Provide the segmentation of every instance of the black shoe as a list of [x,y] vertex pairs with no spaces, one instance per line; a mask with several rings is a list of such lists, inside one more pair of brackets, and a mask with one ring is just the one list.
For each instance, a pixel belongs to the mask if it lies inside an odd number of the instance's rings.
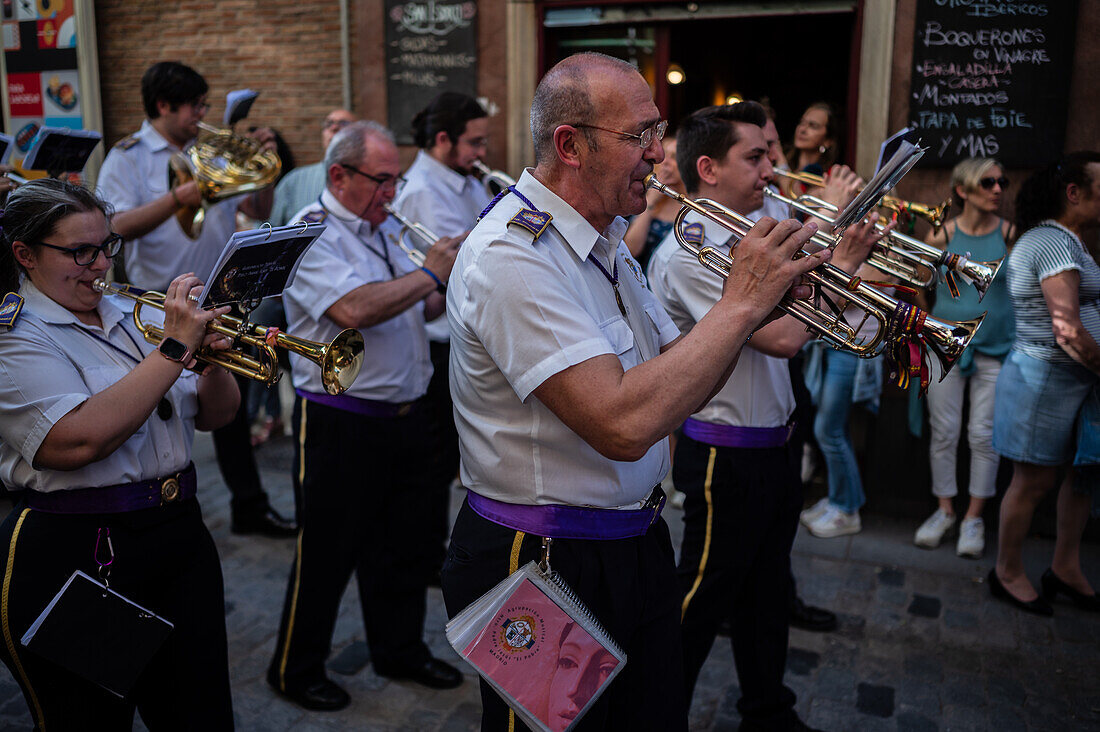
[[413,668],[391,667],[375,665],[375,672],[380,676],[396,680],[410,680],[432,689],[449,689],[458,687],[462,682],[463,677],[460,671],[454,667],[440,660],[429,657],[421,666]]
[[255,534],[270,538],[291,538],[296,536],[298,529],[294,521],[284,518],[272,508],[268,508],[265,512],[249,519],[242,519],[234,518],[231,524],[231,532],[238,535],[246,535]]
[[269,672],[267,679],[269,686],[279,695],[291,701],[304,709],[315,711],[334,711],[346,708],[351,703],[351,697],[346,691],[326,677],[322,677],[316,681],[302,687],[289,687],[285,690],[281,689]]
[[1010,593],[1000,582],[995,569],[991,569],[988,576],[988,580],[992,596],[1027,612],[1042,616],[1053,616],[1053,607],[1041,596],[1029,602],[1022,601]]
[[836,630],[838,623],[837,615],[832,612],[822,608],[805,604],[800,598],[796,596],[791,610],[790,625],[803,630],[817,632],[830,632]]
[[1085,595],[1060,579],[1049,567],[1041,577],[1042,596],[1047,602],[1052,602],[1058,593],[1064,594],[1077,606],[1085,610],[1093,612],[1100,612],[1100,597],[1095,593],[1091,595]]

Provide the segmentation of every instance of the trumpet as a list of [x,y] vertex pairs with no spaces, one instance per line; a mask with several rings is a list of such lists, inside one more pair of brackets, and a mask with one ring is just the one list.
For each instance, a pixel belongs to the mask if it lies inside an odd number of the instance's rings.
[[197,141],[187,151],[174,154],[169,161],[168,186],[171,191],[177,184],[196,180],[203,203],[199,209],[183,205],[175,214],[185,235],[192,239],[198,238],[205,218],[205,210],[208,205],[239,194],[259,191],[274,184],[281,170],[281,160],[274,151],[263,150],[259,142],[251,138],[234,134],[231,130],[218,128],[199,121],[200,132]]
[[[193,356],[199,361],[215,365],[237,374],[271,386],[279,380],[277,346],[310,360],[321,368],[322,383],[329,394],[338,395],[351,386],[358,374],[364,360],[364,342],[361,333],[354,329],[344,329],[329,345],[292,336],[230,316],[222,316],[208,323],[207,330],[231,337],[234,341],[234,347],[224,351],[202,348]],[[141,310],[145,305],[163,311],[165,297],[163,293],[118,286],[99,278],[92,283],[95,290],[122,296],[135,301],[133,321],[148,343],[159,345],[164,336],[163,328],[142,321]],[[244,352],[240,344],[257,348],[258,355],[254,357]]]
[[472,167],[480,174],[482,183],[488,196],[495,197],[503,190],[514,185],[516,181],[502,171],[490,169],[487,165],[480,160],[476,160],[472,163]]
[[[935,354],[941,366],[941,380],[952,367],[975,334],[985,316],[958,322],[937,320],[918,308],[899,301],[833,265],[824,263],[805,275],[818,294],[843,300],[862,311],[864,317],[854,326],[845,320],[839,308],[823,307],[785,295],[777,307],[801,322],[811,331],[834,347],[867,359],[885,353],[896,361],[903,361],[903,352],[909,344],[920,344]],[[751,220],[710,199],[691,199],[664,185],[651,174],[645,180],[646,185],[676,200],[682,205],[673,223],[673,231],[678,243],[708,269],[724,278],[729,276],[733,263],[733,258],[713,247],[690,241],[684,236],[683,225],[687,214],[693,213],[715,222],[729,231],[740,241],[755,224]],[[867,322],[873,322],[874,328],[870,335],[860,335],[860,331]],[[800,251],[795,258],[808,256],[808,252]]]
[[[867,263],[884,273],[896,277],[911,286],[925,288],[934,285],[938,276],[938,268],[942,266],[970,281],[978,292],[979,301],[983,298],[1003,263],[1003,258],[985,262],[973,261],[964,256],[953,254],[897,231],[891,231],[877,243]],[[822,219],[825,223],[833,224],[835,219],[823,214],[822,210],[838,213],[836,205],[807,194],[792,199],[765,187],[764,194],[799,212]],[[881,231],[886,227],[877,223],[875,229]]]
[[[936,207],[914,202],[891,196],[883,196],[879,203],[880,207],[899,213],[907,213],[926,220],[937,232],[944,222],[951,205],[951,198],[946,199]],[[793,199],[798,198],[793,191],[793,184],[797,182],[812,187],[821,187],[825,185],[824,176],[803,172],[796,172],[774,169],[775,175],[789,181],[783,195]]]
[[390,203],[386,203],[383,208],[403,226],[397,238],[397,245],[402,249],[413,264],[418,267],[423,267],[425,259],[425,253],[411,241],[406,241],[407,237],[414,236],[420,240],[427,248],[431,248],[439,238],[427,228],[421,224],[413,221],[401,213]]

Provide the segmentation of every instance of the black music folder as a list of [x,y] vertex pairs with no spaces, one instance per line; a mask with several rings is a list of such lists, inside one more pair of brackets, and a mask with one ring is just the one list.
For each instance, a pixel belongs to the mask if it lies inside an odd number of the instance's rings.
[[172,623],[115,592],[78,569],[73,574],[22,637],[21,642],[28,650],[71,671],[123,699],[133,688],[141,673],[167,638],[173,627]]

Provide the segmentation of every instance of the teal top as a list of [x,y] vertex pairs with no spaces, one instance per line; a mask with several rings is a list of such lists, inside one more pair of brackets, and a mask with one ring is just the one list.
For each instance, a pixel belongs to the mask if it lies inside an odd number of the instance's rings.
[[[1015,331],[1013,309],[1007,286],[1007,278],[1004,268],[998,273],[981,301],[975,288],[956,276],[961,296],[952,298],[942,267],[936,288],[936,302],[931,314],[937,319],[954,321],[969,320],[987,311],[986,318],[956,365],[962,375],[969,375],[973,369],[973,351],[1003,360],[1012,346]],[[948,239],[947,251],[965,256],[972,261],[992,261],[1004,258],[1007,250],[1002,231],[1003,226],[1000,220],[997,227],[987,235],[973,236],[961,231],[956,224],[954,236]]]

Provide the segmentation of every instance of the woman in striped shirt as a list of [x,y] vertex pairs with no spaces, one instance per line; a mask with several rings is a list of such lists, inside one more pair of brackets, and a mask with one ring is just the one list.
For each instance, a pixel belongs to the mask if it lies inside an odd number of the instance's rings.
[[1081,460],[1098,449],[1083,438],[1091,432],[1082,428],[1089,411],[1088,404],[1099,405],[1100,360],[1100,268],[1084,248],[1081,235],[1100,226],[1100,152],[1084,152],[1068,155],[1062,162],[1035,173],[1024,184],[1016,200],[1017,231],[1023,231],[1007,261],[1008,285],[1015,313],[1016,333],[1013,347],[996,383],[993,449],[1013,461],[1013,477],[1001,505],[999,546],[996,567],[988,574],[992,595],[1031,613],[1052,615],[1050,602],[1060,591],[1083,608],[1100,612],[1100,602],[1081,569],[1079,549],[1082,534],[1089,515],[1090,496],[1081,490],[1077,469],[1068,470],[1057,499],[1058,536],[1051,568],[1042,575],[1042,598],[1023,572],[1022,546],[1036,506],[1055,483],[1059,469],[1095,459]]

